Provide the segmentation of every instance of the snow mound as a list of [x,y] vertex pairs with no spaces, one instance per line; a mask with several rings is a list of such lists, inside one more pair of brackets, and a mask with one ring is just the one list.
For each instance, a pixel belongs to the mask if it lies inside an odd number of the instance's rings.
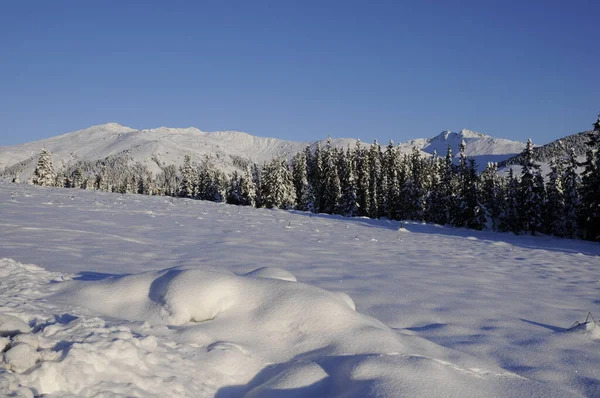
[[10,315],[0,314],[0,336],[5,337],[11,337],[20,333],[28,333],[32,330],[27,323],[16,317]]
[[[0,260],[0,273],[8,276],[0,282],[7,287],[0,295],[0,304],[15,300],[10,310],[20,317],[3,315],[4,323],[17,323],[15,332],[0,341],[5,350],[0,361],[0,390],[28,396],[49,394],[83,396],[267,397],[290,396],[308,397],[319,396],[463,396],[564,397],[570,394],[516,375],[487,362],[437,345],[415,336],[395,332],[376,319],[356,312],[349,296],[341,292],[332,292],[306,284],[277,279],[294,276],[278,268],[260,268],[243,276],[209,268],[175,268],[96,280],[65,280],[38,267],[26,266],[10,260]],[[28,319],[27,328],[15,319]]]
[[297,282],[296,277],[290,272],[286,270],[280,268],[274,267],[263,267],[244,274],[246,276],[250,276],[260,278],[276,279],[293,282]]

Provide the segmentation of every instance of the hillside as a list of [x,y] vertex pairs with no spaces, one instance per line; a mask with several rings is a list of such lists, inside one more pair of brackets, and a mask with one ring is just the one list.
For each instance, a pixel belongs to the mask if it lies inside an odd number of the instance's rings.
[[[534,156],[537,161],[543,164],[548,164],[553,157],[563,154],[565,150],[574,149],[576,154],[581,157],[585,155],[586,149],[586,144],[588,140],[586,135],[590,132],[588,131],[570,135],[551,142],[534,148]],[[501,162],[498,166],[502,167],[520,164],[522,160],[519,154]]]

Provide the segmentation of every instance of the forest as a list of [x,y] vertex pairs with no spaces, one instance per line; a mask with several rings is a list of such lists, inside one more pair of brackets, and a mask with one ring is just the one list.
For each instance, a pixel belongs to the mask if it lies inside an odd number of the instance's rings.
[[322,147],[319,141],[313,151],[308,147],[290,157],[281,156],[261,165],[241,160],[237,161],[237,170],[228,175],[214,166],[209,156],[196,163],[186,154],[182,167],[160,164],[161,172],[155,176],[141,162],[133,163],[124,156],[81,162],[60,171],[54,171],[51,153],[44,149],[40,153],[34,174],[29,182],[37,185],[92,189],[112,192],[170,196],[221,202],[237,205],[298,210],[355,217],[384,218],[395,220],[410,220],[482,230],[509,231],[516,233],[541,234],[600,241],[600,115],[592,131],[587,133],[585,162],[579,163],[574,149],[566,144],[553,148],[549,174],[543,175],[535,158],[533,142],[529,139],[524,151],[517,157],[521,172],[501,173],[497,164],[490,162],[482,173],[478,173],[475,161],[466,156],[464,141],[460,146],[456,158],[450,146],[444,156],[425,156],[415,148],[409,153],[401,153],[392,141],[384,148],[376,142],[368,147],[358,141],[353,148],[340,149],[332,147],[330,138]]

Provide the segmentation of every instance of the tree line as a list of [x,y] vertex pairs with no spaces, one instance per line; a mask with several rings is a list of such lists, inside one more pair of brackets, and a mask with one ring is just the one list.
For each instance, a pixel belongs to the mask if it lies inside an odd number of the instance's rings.
[[555,151],[550,163],[550,172],[544,176],[535,160],[532,141],[528,140],[526,147],[519,157],[521,170],[517,175],[510,169],[508,174],[499,173],[497,164],[490,162],[482,173],[478,173],[476,162],[465,155],[465,141],[460,144],[457,163],[450,145],[445,156],[425,156],[415,148],[409,153],[403,153],[391,142],[383,148],[376,142],[368,147],[357,141],[354,147],[334,148],[329,138],[323,147],[318,141],[314,150],[309,147],[290,158],[281,155],[262,165],[238,161],[239,170],[227,175],[216,168],[208,155],[198,164],[186,154],[182,167],[159,164],[161,171],[156,177],[141,163],[130,164],[129,159],[118,157],[80,164],[58,173],[54,172],[50,153],[43,149],[30,182],[37,185],[74,187],[124,193],[154,194],[215,201],[238,205],[299,210],[312,212],[397,220],[413,220],[459,227],[534,234],[541,233],[565,237],[600,241],[600,115],[593,130],[587,133],[586,160],[579,164],[574,148],[563,146],[560,151]]

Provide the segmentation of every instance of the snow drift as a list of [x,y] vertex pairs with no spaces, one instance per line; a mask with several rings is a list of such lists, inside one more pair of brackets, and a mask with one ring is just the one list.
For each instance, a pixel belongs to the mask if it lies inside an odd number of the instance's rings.
[[[0,387],[27,396],[46,394],[92,396],[100,393],[118,396],[166,396],[275,397],[285,393],[295,396],[481,396],[566,396],[547,387],[464,355],[443,349],[416,337],[398,334],[374,318],[355,312],[352,300],[346,295],[291,281],[293,275],[282,269],[264,268],[242,275],[211,269],[175,268],[92,281],[66,280],[40,268],[5,259],[0,261],[3,280],[2,300],[16,296],[18,305],[0,316],[0,335],[5,336]],[[58,315],[58,308],[69,309],[70,313]],[[122,319],[110,323],[98,317]]]

